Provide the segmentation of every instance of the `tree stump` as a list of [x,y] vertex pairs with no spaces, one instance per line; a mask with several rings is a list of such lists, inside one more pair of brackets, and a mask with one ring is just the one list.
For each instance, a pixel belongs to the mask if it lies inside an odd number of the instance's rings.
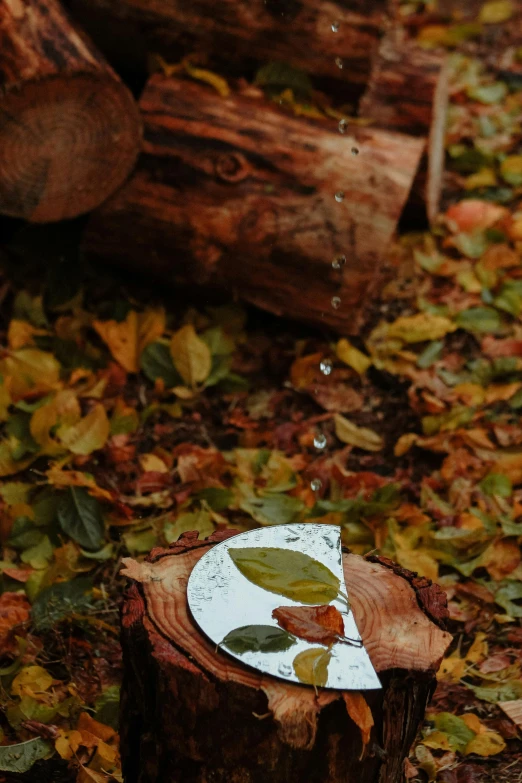
[[140,148],[141,122],[133,97],[92,45],[74,27],[56,0],[4,0],[0,4],[0,213],[37,222],[48,222],[76,216],[97,206],[123,182],[135,162]]
[[346,334],[357,331],[365,302],[378,281],[385,254],[407,198],[425,145],[424,140],[378,129],[347,126],[345,134],[339,134],[337,121],[325,122],[291,116],[269,101],[236,93],[225,98],[206,86],[155,74],[148,83],[140,103],[145,122],[144,154],[132,179],[91,217],[82,246],[89,260],[131,267],[177,285],[198,284],[215,289],[230,289],[240,297],[275,314],[330,326]]
[[360,731],[348,715],[344,692],[294,685],[251,670],[212,645],[195,626],[187,608],[186,585],[193,566],[212,545],[236,533],[223,530],[200,542],[197,532],[186,533],[168,549],[154,549],[142,564],[127,558],[123,572],[132,580],[123,604],[124,681],[122,695],[122,754],[125,783],[344,783],[398,783],[404,779],[403,765],[435,685],[435,674],[452,637],[443,628],[447,610],[443,590],[386,559],[344,554],[345,577],[352,607],[363,641],[383,684],[382,690],[363,693],[372,711],[374,722],[369,743],[363,747]]

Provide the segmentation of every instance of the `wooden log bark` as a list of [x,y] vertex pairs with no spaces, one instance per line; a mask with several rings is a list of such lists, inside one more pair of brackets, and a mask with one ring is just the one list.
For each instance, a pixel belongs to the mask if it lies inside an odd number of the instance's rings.
[[423,204],[430,222],[436,218],[440,202],[444,166],[446,117],[448,104],[448,73],[447,58],[444,53],[425,50],[406,38],[402,30],[394,30],[382,40],[374,63],[370,80],[360,105],[360,115],[369,119],[377,126],[404,132],[428,139],[425,157],[413,186],[412,198],[418,203]]
[[[121,49],[120,40],[132,36],[136,50],[160,53],[170,61],[193,52],[213,53],[228,69],[234,67],[244,74],[252,70],[252,64],[272,60],[288,62],[315,75],[349,83],[365,84],[370,72],[372,56],[377,46],[386,18],[388,0],[335,0],[325,3],[320,0],[252,0],[240,3],[235,0],[160,0],[72,0],[72,9],[86,29],[123,63],[129,65],[129,53]],[[110,26],[110,36],[103,36],[106,25]]]
[[364,692],[374,718],[370,741],[364,749],[358,728],[348,716],[344,692],[293,685],[249,669],[211,644],[197,629],[187,609],[186,584],[192,568],[209,547],[236,531],[222,531],[201,542],[197,533],[186,533],[167,550],[155,549],[143,564],[127,559],[124,573],[132,580],[123,605],[123,630],[124,676],[121,717],[123,767],[126,783],[266,783],[399,783],[404,780],[403,765],[435,685],[435,674],[452,636],[442,629],[447,612],[445,595],[440,588],[385,559],[344,554],[344,569],[351,605],[365,645],[383,684],[383,690]]
[[[132,180],[91,217],[82,246],[89,259],[130,266],[179,285],[186,282],[231,289],[244,299],[277,314],[327,325],[348,333],[356,331],[365,299],[379,281],[379,270],[412,183],[425,144],[420,139],[369,128],[356,128],[340,135],[337,126],[290,116],[272,103],[239,95],[223,98],[208,87],[155,75],[150,81],[140,103],[145,122],[144,155]],[[331,266],[335,258],[341,258],[340,269]]]
[[0,4],[0,213],[39,222],[52,221],[75,216],[96,207],[122,183],[134,164],[140,148],[141,122],[137,108],[131,94],[89,42],[78,32],[56,0],[4,0]]

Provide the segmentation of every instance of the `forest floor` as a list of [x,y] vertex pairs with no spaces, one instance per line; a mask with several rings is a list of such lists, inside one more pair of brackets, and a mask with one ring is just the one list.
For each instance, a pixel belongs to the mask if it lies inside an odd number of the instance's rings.
[[[522,432],[522,138],[522,78],[515,69],[494,70],[470,44],[492,20],[509,25],[511,3],[494,0],[475,24],[418,24],[418,38],[450,47],[452,76],[447,143],[446,210],[431,230],[402,235],[392,252],[393,279],[373,306],[364,335],[350,340],[267,316],[234,304],[209,307],[201,300],[182,308],[174,296],[71,261],[71,256],[47,246],[44,265],[37,232],[32,257],[20,266],[20,231],[3,248],[4,273],[0,281],[0,538],[4,543],[0,561],[0,684],[0,780],[96,783],[121,780],[117,732],[120,677],[119,610],[124,582],[118,575],[124,555],[138,557],[194,528],[204,537],[225,525],[244,530],[260,525],[316,520],[342,525],[343,542],[358,554],[375,550],[440,583],[447,593],[454,642],[438,676],[438,687],[406,769],[410,781],[453,783],[522,781]],[[414,3],[406,12],[416,19]]]

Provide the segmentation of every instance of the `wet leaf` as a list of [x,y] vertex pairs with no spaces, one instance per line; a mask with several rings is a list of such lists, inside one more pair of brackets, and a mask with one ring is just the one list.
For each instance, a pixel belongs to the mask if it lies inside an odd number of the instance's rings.
[[345,338],[341,338],[338,342],[336,348],[337,357],[346,364],[354,369],[358,373],[363,376],[372,363],[372,359],[356,348]]
[[379,435],[369,428],[359,427],[344,417],[339,414],[334,415],[336,437],[343,442],[364,450],[373,452],[382,450],[384,446],[384,441]]
[[49,742],[45,741],[40,738],[36,738],[26,742],[0,747],[0,770],[8,772],[21,774],[27,772],[37,760],[41,759],[48,755],[52,752],[52,746]]
[[286,524],[295,522],[297,517],[303,508],[303,503],[301,499],[285,495],[268,495],[261,497],[257,497],[250,495],[240,502],[240,508],[249,514],[258,522],[263,525]]
[[326,686],[328,679],[328,667],[331,657],[331,653],[323,648],[311,648],[300,653],[296,656],[293,662],[293,667],[296,675],[301,682],[318,687],[322,687]]
[[175,333],[171,339],[170,348],[171,357],[177,370],[186,384],[193,388],[198,384],[204,382],[210,374],[212,366],[212,357],[207,344],[197,335],[193,326],[188,324]]
[[87,492],[86,488],[70,486],[63,494],[58,507],[58,520],[63,531],[86,550],[96,551],[100,549],[104,542],[104,536],[105,530],[99,502]]
[[240,654],[248,652],[262,652],[267,653],[284,651],[290,648],[296,641],[295,637],[280,628],[267,625],[248,625],[233,630],[226,635],[220,644],[233,652]]
[[299,607],[278,607],[272,612],[272,616],[282,628],[300,638],[313,643],[317,643],[329,646],[344,636],[344,623],[342,615],[334,606],[328,605],[321,606]]
[[276,548],[229,548],[229,553],[234,563],[239,570],[249,581],[266,590],[305,604],[327,604],[338,595],[340,580],[328,568],[318,561],[301,552]]

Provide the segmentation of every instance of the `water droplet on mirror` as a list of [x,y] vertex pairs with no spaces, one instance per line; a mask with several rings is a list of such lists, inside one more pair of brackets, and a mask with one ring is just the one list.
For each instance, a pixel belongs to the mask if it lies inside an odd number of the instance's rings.
[[322,487],[322,483],[320,479],[316,478],[311,481],[310,486],[311,488],[314,492],[318,492]]
[[331,300],[331,304],[333,308],[333,309],[338,310],[341,304],[341,300],[340,297],[336,296],[333,296]]
[[281,675],[285,676],[289,676],[290,675],[292,671],[291,666],[287,664],[281,663],[278,667],[278,671]]
[[335,63],[339,69],[342,69],[344,64],[342,59],[339,57],[338,56],[335,60]]
[[352,147],[351,150],[351,154],[355,156],[357,156],[359,153],[359,149],[356,147]]
[[320,363],[320,369],[323,374],[327,376],[331,374],[333,366],[332,360],[328,359],[323,359]]
[[314,446],[318,449],[324,449],[327,443],[327,439],[326,436],[322,433],[317,433],[314,438]]
[[346,119],[341,119],[338,126],[339,128],[339,132],[343,134],[346,132],[348,123]]
[[331,26],[332,31],[334,32],[338,32],[340,27],[340,25],[339,21],[334,21]]
[[335,200],[340,203],[341,202],[344,200],[345,196],[344,192],[342,191],[338,191],[335,195]]
[[346,263],[346,256],[342,255],[335,257],[333,261],[332,262],[332,267],[337,270],[341,269]]

